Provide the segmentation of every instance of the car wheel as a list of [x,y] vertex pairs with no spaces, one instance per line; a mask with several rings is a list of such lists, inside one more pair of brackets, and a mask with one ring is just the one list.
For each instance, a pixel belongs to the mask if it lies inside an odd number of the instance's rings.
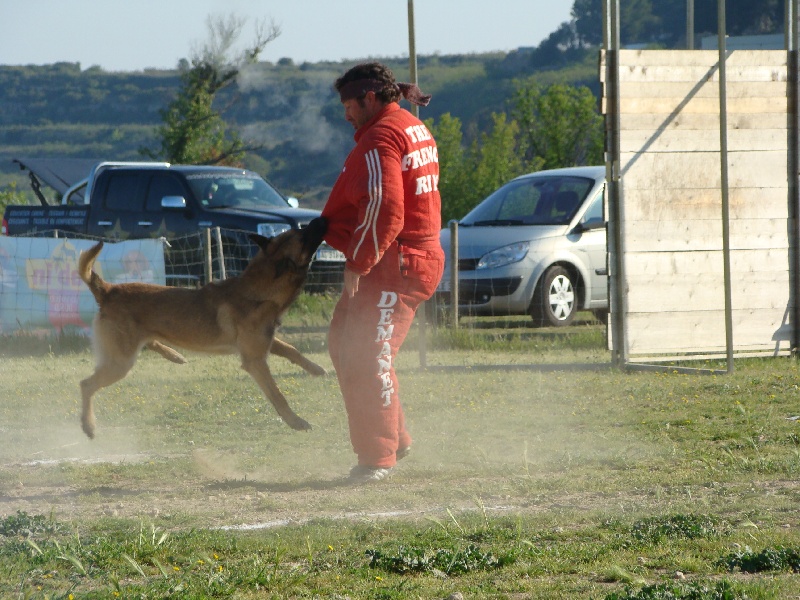
[[577,310],[577,300],[576,286],[569,271],[559,266],[553,266],[546,270],[539,282],[531,304],[531,314],[536,325],[544,326],[567,326],[574,320]]

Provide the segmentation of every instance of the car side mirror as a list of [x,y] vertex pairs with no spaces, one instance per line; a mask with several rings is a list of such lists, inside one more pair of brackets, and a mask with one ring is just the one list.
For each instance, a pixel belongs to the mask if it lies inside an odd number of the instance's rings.
[[575,227],[573,231],[576,233],[580,233],[584,232],[598,229],[602,229],[606,227],[606,222],[602,220],[592,220],[585,222],[579,222]]
[[286,198],[288,204],[293,208],[298,208],[299,206],[299,200],[295,197],[291,196]]
[[186,209],[187,205],[185,198],[181,196],[164,196],[161,201],[161,207],[164,209],[173,210],[177,210]]

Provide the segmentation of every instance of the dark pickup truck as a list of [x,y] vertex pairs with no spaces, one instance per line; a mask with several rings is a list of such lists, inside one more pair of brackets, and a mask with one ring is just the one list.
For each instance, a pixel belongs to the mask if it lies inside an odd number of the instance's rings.
[[[204,239],[211,241],[212,266],[218,256],[227,276],[239,273],[256,250],[247,237],[250,232],[270,237],[292,228],[302,228],[319,215],[319,211],[298,208],[296,199],[286,198],[256,173],[238,168],[129,162],[88,162],[81,159],[15,159],[21,168],[28,170],[32,187],[42,206],[6,206],[0,233],[12,236],[77,236],[115,240],[161,238],[166,239],[165,257],[168,280],[205,280]],[[323,243],[309,272],[307,289],[313,291],[340,286],[344,267],[344,255]],[[57,205],[46,198],[41,190],[42,181],[60,195]],[[214,235],[200,235],[206,229],[214,230]],[[211,272],[218,277],[223,271],[220,267]]]

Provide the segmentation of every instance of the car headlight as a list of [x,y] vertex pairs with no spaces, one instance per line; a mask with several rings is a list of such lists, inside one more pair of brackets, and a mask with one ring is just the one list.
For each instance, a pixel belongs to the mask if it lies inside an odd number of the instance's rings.
[[267,237],[274,237],[291,229],[291,225],[284,223],[260,223],[257,227],[257,234]]
[[482,269],[495,268],[521,261],[527,255],[529,248],[529,242],[519,242],[491,251],[479,259],[476,270]]

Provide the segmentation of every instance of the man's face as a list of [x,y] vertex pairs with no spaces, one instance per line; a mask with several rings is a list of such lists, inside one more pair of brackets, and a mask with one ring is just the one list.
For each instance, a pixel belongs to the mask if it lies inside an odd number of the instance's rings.
[[382,106],[380,102],[376,99],[374,92],[368,92],[363,99],[350,99],[343,102],[345,113],[345,119],[357,130],[359,129],[376,115]]

